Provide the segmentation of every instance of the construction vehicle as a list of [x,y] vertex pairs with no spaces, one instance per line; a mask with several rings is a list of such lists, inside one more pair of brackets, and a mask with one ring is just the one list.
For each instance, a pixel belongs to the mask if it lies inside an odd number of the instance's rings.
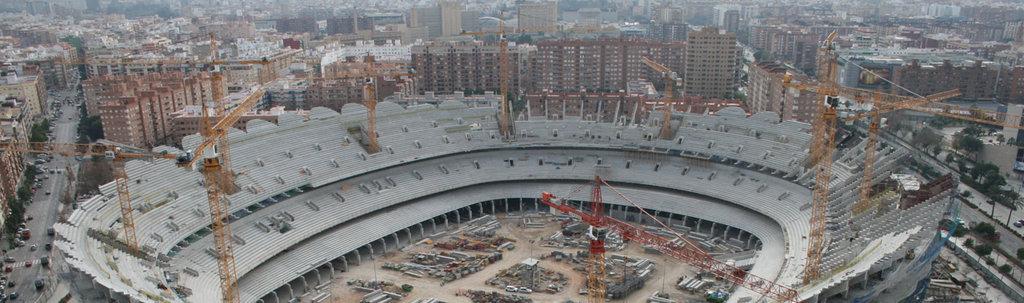
[[[671,232],[680,242],[664,238],[648,230],[617,219],[601,215],[597,212],[602,209],[599,191],[602,187],[610,189],[620,197],[638,209],[650,218],[654,217],[600,177],[595,177],[593,187],[592,202],[598,202],[592,206],[592,212],[585,211],[548,192],[541,193],[540,201],[552,209],[567,214],[575,215],[585,222],[595,227],[601,227],[618,232],[625,239],[630,240],[642,245],[648,245],[667,255],[708,272],[728,282],[747,288],[760,294],[769,299],[784,302],[795,302],[798,295],[797,291],[768,279],[756,276],[725,262],[717,260],[702,250],[686,236],[677,233],[657,219],[653,220],[659,224],[667,231]],[[604,272],[592,269],[588,274],[588,286],[592,274],[603,277]]]
[[[668,140],[672,139],[671,120],[671,115],[674,106],[673,97],[673,86],[680,85],[681,81],[680,77],[677,74],[667,67],[646,57],[642,57],[642,62],[652,69],[662,74],[664,78],[664,95],[662,99],[663,101],[663,114],[659,136],[661,139]],[[683,92],[683,97],[685,97],[685,92]]]

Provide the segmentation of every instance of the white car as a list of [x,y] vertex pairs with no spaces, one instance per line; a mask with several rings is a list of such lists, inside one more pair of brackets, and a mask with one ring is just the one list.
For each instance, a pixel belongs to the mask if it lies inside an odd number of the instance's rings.
[[519,288],[514,286],[508,285],[510,286],[506,286],[505,289],[506,292],[517,292]]

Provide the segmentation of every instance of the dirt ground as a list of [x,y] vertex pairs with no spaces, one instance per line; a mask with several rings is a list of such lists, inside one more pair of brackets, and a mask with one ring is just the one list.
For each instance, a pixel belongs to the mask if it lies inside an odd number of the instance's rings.
[[[407,246],[400,252],[392,252],[371,262],[365,262],[361,265],[350,267],[350,271],[341,274],[331,287],[332,296],[329,302],[344,303],[359,302],[365,293],[357,291],[346,285],[346,281],[352,279],[373,280],[374,278],[401,284],[405,283],[413,285],[414,289],[402,302],[410,302],[423,298],[435,298],[452,303],[472,302],[467,298],[456,295],[459,290],[479,290],[505,292],[495,286],[486,285],[485,282],[502,270],[510,267],[529,257],[539,258],[556,250],[568,253],[573,253],[580,249],[573,248],[559,249],[537,245],[538,239],[549,236],[559,230],[559,224],[553,221],[541,228],[520,228],[521,217],[508,218],[505,214],[498,214],[497,218],[502,224],[498,235],[516,239],[515,250],[503,251],[503,259],[461,279],[450,282],[442,286],[439,279],[428,277],[418,278],[405,275],[397,271],[387,270],[380,268],[385,262],[402,263],[407,261],[408,251],[427,252],[433,248],[424,244]],[[657,291],[667,291],[676,302],[685,302],[689,299],[701,299],[699,295],[689,294],[674,287],[676,281],[683,275],[691,276],[695,273],[691,267],[664,255],[645,253],[640,245],[630,244],[622,251],[609,251],[607,255],[618,254],[649,259],[656,263],[657,269],[642,289],[634,292],[625,299],[607,301],[612,302],[645,302],[647,297]],[[584,285],[585,277],[583,273],[574,271],[571,264],[567,262],[557,262],[552,259],[543,259],[539,266],[563,273],[569,280],[565,290],[558,294],[536,293],[525,295],[535,302],[585,302],[587,297],[577,294]]]

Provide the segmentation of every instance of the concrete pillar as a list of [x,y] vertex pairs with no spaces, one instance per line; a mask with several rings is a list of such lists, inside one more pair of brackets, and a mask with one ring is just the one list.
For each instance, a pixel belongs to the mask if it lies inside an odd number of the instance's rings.
[[668,215],[668,219],[666,223],[666,225],[670,227],[671,228],[673,224],[672,220],[673,220],[674,213],[669,212]]
[[615,107],[614,118],[613,123],[617,123],[619,122],[621,106],[621,100],[617,101],[616,100]]
[[730,239],[729,238],[729,234],[732,230],[732,227],[728,225],[726,225],[726,227],[725,231],[723,235],[723,239],[726,240]]
[[274,301],[275,299],[275,303],[280,303],[279,295],[277,291],[278,290],[274,290],[273,292],[272,290]]
[[457,224],[461,224],[462,222],[460,211],[460,209],[456,209],[455,211],[456,221]]
[[295,298],[295,296],[293,288],[290,281],[284,285],[287,287],[288,293],[288,301],[289,301],[294,298]]
[[333,280],[335,276],[335,269],[333,264],[333,260],[331,261],[326,263],[330,271],[329,272],[329,277]]
[[715,235],[715,230],[717,226],[717,222],[713,222],[712,220],[711,224],[711,228],[709,232],[709,236],[710,234],[713,238]]
[[435,233],[436,233],[436,224],[435,219],[437,218],[434,218],[430,220],[432,229],[432,234]]
[[[362,264],[361,258],[361,254],[360,254],[357,249],[355,252],[356,260],[356,265],[358,265]],[[346,270],[348,270],[347,265],[347,261],[346,264]]]
[[518,201],[518,208],[521,214],[525,214],[525,210],[523,208],[523,202],[521,198],[519,198]]
[[749,235],[746,241],[746,247],[747,249],[751,249],[753,247],[752,244],[752,239],[753,241],[754,237],[750,236]]
[[343,271],[348,271],[348,263],[347,258],[344,254],[341,258],[342,263],[342,267]]
[[316,283],[317,282],[314,286],[314,289],[316,285],[317,286],[321,285],[323,283],[321,274],[320,273],[319,267],[315,267],[313,271],[314,272],[315,272],[317,279]]
[[494,200],[490,200],[489,203],[491,207],[491,213],[492,215],[496,215],[495,206],[495,202]]
[[400,247],[402,246],[399,239],[397,231],[396,233],[391,234],[394,239],[395,243],[395,248],[396,250]]
[[381,239],[377,239],[381,242],[382,248],[382,254],[386,254],[388,252],[387,245],[385,238],[379,238]]
[[309,289],[306,277],[305,278],[305,274],[299,276],[300,280],[301,281],[303,285],[302,292],[303,293],[307,292]]
[[444,229],[447,230],[449,229],[449,223],[447,214],[446,214],[442,217],[444,217]]

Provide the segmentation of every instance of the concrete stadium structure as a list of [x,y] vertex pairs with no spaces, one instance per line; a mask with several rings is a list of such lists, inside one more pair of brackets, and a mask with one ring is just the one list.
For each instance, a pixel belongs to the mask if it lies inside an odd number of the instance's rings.
[[[586,121],[580,119],[516,121],[514,142],[505,142],[497,136],[496,109],[452,102],[404,107],[386,102],[377,105],[381,153],[367,154],[358,139],[365,123],[365,107],[349,103],[340,113],[315,107],[307,118],[282,114],[277,125],[259,120],[249,121],[246,132],[231,132],[232,162],[240,191],[228,197],[242,302],[284,302],[306,295],[374,255],[395,249],[454,224],[497,212],[548,211],[535,200],[543,190],[561,195],[593,179],[597,172],[666,224],[705,239],[712,238],[757,251],[746,263],[751,273],[797,289],[803,302],[894,302],[919,295],[942,240],[937,230],[939,220],[956,206],[951,198],[954,186],[930,193],[915,203],[900,203],[901,195],[889,192],[874,196],[882,206],[853,219],[850,210],[857,197],[863,151],[861,139],[847,140],[835,159],[824,267],[827,278],[808,286],[800,285],[808,240],[813,170],[805,166],[810,141],[809,124],[787,121],[779,123],[772,112],[748,116],[739,108],[727,108],[710,115],[678,113],[673,116],[675,140],[656,139],[657,127]],[[114,184],[108,184],[55,227],[60,237],[56,244],[71,265],[106,290],[105,297],[123,302],[214,302],[219,300],[218,277],[209,228],[210,218],[201,173],[177,168],[171,160],[127,162],[139,241],[145,254],[129,255],[109,239],[122,236]],[[874,179],[881,181],[912,153],[882,140]],[[604,195],[609,215],[643,224],[652,220],[611,192]],[[730,300],[734,302],[759,301],[758,295],[740,287]],[[195,135],[183,139],[185,148],[196,147],[202,138]]]

